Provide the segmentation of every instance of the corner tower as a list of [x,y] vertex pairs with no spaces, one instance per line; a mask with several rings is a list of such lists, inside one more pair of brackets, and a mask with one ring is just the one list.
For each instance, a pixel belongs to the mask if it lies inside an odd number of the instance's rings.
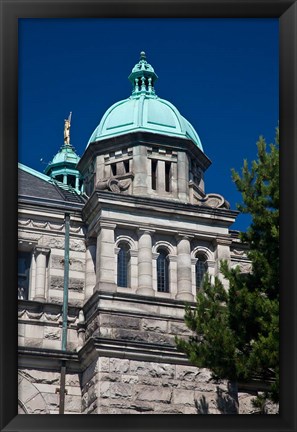
[[206,194],[204,188],[204,173],[211,162],[205,154],[199,137],[192,125],[182,116],[173,104],[156,96],[155,85],[157,76],[152,66],[147,62],[145,53],[141,52],[139,61],[133,68],[129,78],[132,84],[132,93],[129,98],[116,103],[109,108],[92,134],[78,167],[83,176],[85,192],[89,198],[83,212],[87,227],[87,235],[90,240],[90,257],[96,253],[96,284],[88,288],[88,292],[101,291],[122,292],[148,296],[156,296],[186,301],[193,301],[205,268],[214,276],[219,273],[219,259],[230,257],[228,228],[234,221],[236,212],[230,210],[228,202],[219,194]]
[[193,204],[205,198],[204,187],[204,173],[211,163],[205,154],[199,137],[192,125],[181,115],[176,107],[169,102],[157,96],[155,89],[155,83],[158,78],[152,66],[147,62],[145,53],[141,52],[139,61],[134,67],[129,77],[132,87],[132,93],[129,98],[113,104],[105,113],[91,136],[85,153],[79,164],[79,168],[83,174],[86,194],[90,195],[95,190],[108,190],[124,194],[155,197],[174,200]]

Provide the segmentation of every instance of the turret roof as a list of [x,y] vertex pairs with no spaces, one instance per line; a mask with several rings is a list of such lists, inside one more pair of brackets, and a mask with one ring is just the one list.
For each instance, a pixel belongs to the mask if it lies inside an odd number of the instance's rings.
[[139,61],[133,68],[129,78],[133,86],[132,95],[128,98],[115,103],[105,112],[99,124],[94,131],[89,140],[88,145],[93,142],[135,131],[144,131],[182,138],[191,139],[203,152],[203,148],[199,136],[191,124],[181,115],[176,107],[166,100],[159,98],[155,92],[155,83],[158,78],[152,66],[146,60],[145,52],[141,52]]

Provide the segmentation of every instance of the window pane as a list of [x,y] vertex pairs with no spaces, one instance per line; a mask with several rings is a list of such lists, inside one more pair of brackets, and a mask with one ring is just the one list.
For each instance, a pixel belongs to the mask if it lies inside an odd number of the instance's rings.
[[121,245],[120,248],[118,255],[117,266],[117,282],[118,286],[123,287],[128,287],[128,257],[129,249],[127,245]]
[[164,250],[159,250],[159,255],[157,259],[157,288],[159,292],[169,292],[169,264],[167,258],[168,253]]
[[200,257],[197,258],[196,267],[196,288],[198,289],[202,287],[203,281],[204,276],[207,270],[207,264],[205,259]]
[[31,253],[27,252],[19,252],[18,255],[18,298],[21,299],[28,299],[29,279],[30,268],[31,260]]

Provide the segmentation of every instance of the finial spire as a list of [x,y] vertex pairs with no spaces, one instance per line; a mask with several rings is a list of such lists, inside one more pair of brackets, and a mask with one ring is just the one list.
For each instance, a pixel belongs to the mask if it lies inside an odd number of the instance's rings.
[[68,119],[64,119],[64,145],[69,145],[70,143],[70,132],[71,122],[72,112],[69,113]]
[[153,67],[149,64],[146,59],[146,55],[144,51],[140,51],[140,59],[138,63],[134,67],[131,73],[128,78],[131,82],[133,87],[132,96],[138,97],[140,94],[144,94],[147,96],[156,97],[154,88],[154,84],[158,77],[154,71]]

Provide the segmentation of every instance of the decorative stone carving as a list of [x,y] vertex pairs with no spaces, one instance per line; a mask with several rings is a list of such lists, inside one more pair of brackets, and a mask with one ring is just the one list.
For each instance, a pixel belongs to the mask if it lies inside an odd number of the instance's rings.
[[226,201],[224,197],[218,194],[210,193],[212,194],[207,194],[204,198],[200,198],[196,197],[199,203],[199,205],[204,205],[213,208],[223,208],[230,209],[230,205],[228,201]]
[[233,263],[232,264],[232,268],[233,268],[239,267],[241,273],[250,273],[252,271],[252,267],[251,263],[247,262],[235,262]]
[[127,175],[129,176],[125,175],[118,177],[112,177],[109,179],[103,179],[99,180],[96,184],[96,190],[109,190],[116,193],[120,193],[128,189],[132,182],[134,176],[133,176],[132,172]]
[[245,256],[246,254],[247,253],[243,250],[231,249],[231,253],[237,256]]
[[[20,218],[18,221],[19,225],[23,227],[31,228],[44,229],[55,232],[58,231],[64,231],[65,225],[64,223],[58,223],[44,222],[31,219],[24,219]],[[70,232],[73,233],[82,233],[82,227],[78,225],[76,226],[71,225],[70,228]]]
[[[37,313],[28,311],[29,310],[24,309],[20,309],[19,311],[18,309],[18,317],[21,318],[26,321],[29,320],[43,322],[59,322],[62,318],[62,313],[56,314],[52,314],[44,312]],[[67,321],[72,324],[76,324],[78,319],[79,318],[75,317],[68,316]]]

